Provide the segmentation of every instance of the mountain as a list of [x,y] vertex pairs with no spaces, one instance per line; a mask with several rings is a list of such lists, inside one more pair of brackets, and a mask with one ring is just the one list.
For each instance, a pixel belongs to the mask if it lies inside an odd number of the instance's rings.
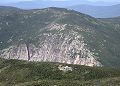
[[[92,86],[96,85],[105,86],[111,85],[112,86],[119,86],[120,80],[120,70],[116,69],[96,67],[89,67],[77,65],[72,65],[56,63],[42,62],[32,62],[24,61],[14,60],[10,60],[0,59],[0,86],[56,86],[54,85],[61,86]],[[58,68],[60,65],[63,66],[72,68],[72,71],[63,71]]]
[[120,4],[116,4],[118,5],[106,6],[101,6],[87,5],[77,5],[69,7],[67,7],[83,13],[90,15],[97,18],[107,18],[120,16],[120,11],[119,13],[120,8]]
[[[120,65],[120,47],[120,32],[119,25],[117,28],[116,25],[103,20],[94,18],[90,16],[77,12],[77,11],[61,8],[52,7],[43,9],[24,10],[20,9],[7,7],[3,7],[1,8],[0,9],[0,58],[11,59],[26,60],[30,61],[51,62],[58,62],[63,63],[74,64],[90,66],[98,66],[115,67],[119,67]],[[10,9],[5,9],[8,8]]]

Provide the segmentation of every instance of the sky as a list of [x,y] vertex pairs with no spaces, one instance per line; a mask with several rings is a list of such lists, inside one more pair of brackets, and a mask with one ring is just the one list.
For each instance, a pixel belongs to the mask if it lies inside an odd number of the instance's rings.
[[[26,9],[39,8],[54,7],[65,7],[77,5],[86,4],[84,5],[89,5],[104,6],[109,6],[113,5],[120,4],[120,0],[0,0],[0,6],[10,6]],[[55,2],[52,2],[53,1]]]
[[[0,3],[13,3],[26,1],[36,1],[34,0],[0,0]],[[90,1],[94,2],[98,1],[111,2],[120,2],[120,0],[87,0]],[[46,0],[49,1],[70,1],[68,0]],[[80,0],[78,0],[78,1],[79,1]],[[84,1],[85,0],[83,0],[83,1]]]

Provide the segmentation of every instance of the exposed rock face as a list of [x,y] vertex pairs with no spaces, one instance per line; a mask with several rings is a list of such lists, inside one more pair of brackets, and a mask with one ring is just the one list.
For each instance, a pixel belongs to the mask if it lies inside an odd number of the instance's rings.
[[72,67],[59,65],[58,68],[60,70],[64,72],[73,71],[73,68]]
[[[5,8],[0,9],[0,58],[13,59],[25,60],[32,61],[44,61],[65,63],[72,64],[76,64],[90,66],[98,66],[115,67],[119,67],[120,63],[120,47],[120,28],[119,21],[115,19],[106,20],[98,19],[92,17],[75,11],[62,8],[55,8],[51,7],[51,8],[29,10],[15,9],[9,8],[11,9],[3,9]],[[110,22],[106,21],[111,21],[111,23]]]
[[[39,34],[39,39],[37,45],[31,43],[29,44],[22,44],[10,46],[10,47],[1,51],[1,57],[3,57],[7,59],[15,59],[24,60],[35,61],[52,62],[56,62],[72,64],[76,64],[90,66],[102,66],[101,63],[96,60],[96,55],[95,57],[94,53],[89,50],[84,42],[84,37],[77,32],[73,31],[72,30],[66,33],[64,30],[66,30],[66,25],[55,24],[53,25],[53,24],[45,28],[49,28],[49,31],[56,29],[59,31],[56,33],[44,33],[40,35]],[[65,32],[60,32],[63,31]]]

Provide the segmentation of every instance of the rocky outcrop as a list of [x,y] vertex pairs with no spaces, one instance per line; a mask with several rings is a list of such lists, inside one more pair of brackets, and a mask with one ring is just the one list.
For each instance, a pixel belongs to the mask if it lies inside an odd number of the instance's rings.
[[3,50],[1,50],[1,54],[0,56],[7,59],[16,59],[23,60],[34,61],[51,62],[56,62],[72,64],[76,64],[90,66],[102,66],[100,62],[97,61],[95,56],[94,53],[89,50],[84,42],[84,37],[77,32],[73,31],[72,30],[66,33],[65,31],[61,33],[61,29],[63,30],[67,29],[65,27],[65,25],[60,26],[59,24],[56,24],[49,27],[52,29],[49,29],[50,31],[55,29],[60,30],[56,33],[44,33],[40,35],[37,45],[33,44],[35,43],[25,44],[25,43],[17,45],[10,46],[10,47]]
[[[95,50],[99,50],[95,48],[97,47],[91,47],[90,43],[91,44],[101,41],[101,39],[99,40],[95,40],[96,36],[96,27],[100,27],[102,24],[101,22],[94,18],[89,16],[75,11],[62,8],[47,8],[43,9],[23,10],[19,10],[12,12],[11,10],[10,14],[6,13],[6,11],[3,11],[3,14],[0,15],[0,58],[11,59],[15,59],[32,61],[53,62],[58,62],[63,63],[74,64],[90,66],[102,66],[102,64],[98,61],[98,57],[96,55],[97,51],[93,51]],[[101,36],[101,34],[98,35]]]

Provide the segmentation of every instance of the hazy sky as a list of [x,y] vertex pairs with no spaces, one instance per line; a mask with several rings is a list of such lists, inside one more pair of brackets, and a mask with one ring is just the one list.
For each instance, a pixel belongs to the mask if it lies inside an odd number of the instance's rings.
[[[24,1],[36,1],[34,0],[0,0],[0,3],[11,3]],[[120,2],[120,0],[87,0],[90,1],[94,1],[94,2],[98,1],[111,2]],[[48,1],[70,1],[68,0],[46,0]],[[79,1],[80,0],[78,0],[78,1]],[[84,1],[85,0],[83,0],[83,1]],[[45,0],[44,0],[44,1],[45,1]]]
[[[36,1],[34,0],[0,0],[0,4],[7,4],[19,2],[28,1]],[[120,0],[83,0],[83,3],[84,1],[88,1],[95,2],[99,1],[110,2],[115,3],[116,2],[120,2]],[[74,0],[36,0],[39,1],[74,1]],[[82,1],[82,0],[75,0],[77,2],[78,2]]]
[[90,1],[120,1],[118,0],[87,0]]

